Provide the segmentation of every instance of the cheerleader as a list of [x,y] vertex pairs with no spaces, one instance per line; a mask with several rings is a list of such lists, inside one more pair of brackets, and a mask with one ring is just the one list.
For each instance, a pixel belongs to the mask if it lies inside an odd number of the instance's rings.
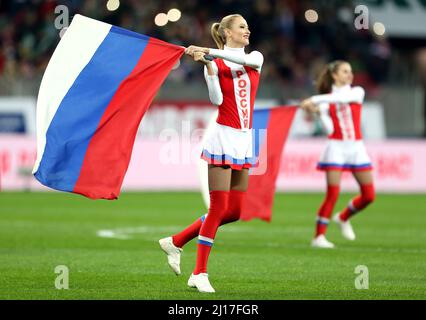
[[345,61],[338,60],[327,65],[319,76],[317,83],[317,90],[321,93],[301,102],[301,106],[304,110],[319,114],[321,121],[329,134],[327,145],[320,158],[317,169],[324,171],[326,174],[327,190],[325,198],[318,212],[315,236],[311,243],[312,247],[327,248],[334,248],[334,244],[328,241],[325,236],[330,217],[339,195],[342,171],[350,171],[359,185],[361,194],[352,199],[344,210],[334,216],[333,220],[340,228],[343,237],[349,240],[355,240],[355,234],[349,220],[358,212],[374,201],[375,195],[372,173],[372,165],[361,137],[361,111],[365,93],[362,87],[351,87],[353,76],[351,65]]
[[[219,49],[212,49],[195,46],[189,46],[185,53],[192,56],[194,60],[204,64],[204,74],[211,102],[218,107],[218,115],[214,128],[205,138],[201,156],[208,164],[208,180],[210,199],[208,214],[204,215],[178,234],[160,240],[160,246],[167,255],[169,265],[176,274],[180,274],[180,258],[183,246],[192,239],[198,236],[197,257],[195,268],[188,281],[188,286],[196,288],[201,292],[215,292],[208,279],[207,264],[210,252],[219,226],[228,223],[239,220],[248,184],[248,171],[256,162],[252,144],[252,120],[253,110],[263,59],[263,55],[256,50],[246,55],[245,48],[249,43],[250,32],[246,21],[240,14],[233,14],[223,18],[220,23],[213,23],[211,30],[211,34]],[[205,60],[207,54],[213,57],[213,61]]]

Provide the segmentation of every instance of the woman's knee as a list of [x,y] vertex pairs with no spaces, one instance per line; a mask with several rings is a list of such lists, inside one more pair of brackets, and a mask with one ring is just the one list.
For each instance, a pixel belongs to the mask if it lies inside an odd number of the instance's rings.
[[374,191],[372,192],[370,192],[362,195],[362,196],[364,203],[369,204],[375,201],[375,195]]
[[226,221],[226,223],[236,221],[240,219],[242,212],[245,199],[246,195],[246,191],[235,190],[231,190],[228,202],[228,206],[224,217],[224,221]]
[[367,185],[361,186],[361,193],[362,199],[365,204],[369,204],[373,202],[374,202],[376,196],[373,184],[371,184]]

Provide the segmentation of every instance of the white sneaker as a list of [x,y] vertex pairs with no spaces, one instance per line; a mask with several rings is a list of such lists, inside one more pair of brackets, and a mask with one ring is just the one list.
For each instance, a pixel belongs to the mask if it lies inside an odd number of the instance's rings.
[[172,237],[169,237],[158,240],[161,248],[167,255],[168,263],[171,268],[175,273],[176,275],[180,275],[181,274],[180,265],[181,251],[182,253],[183,249],[177,247],[173,244]]
[[345,239],[353,241],[356,237],[352,227],[349,221],[344,221],[340,219],[339,213],[337,213],[333,218],[333,220],[340,228],[342,234]]
[[197,288],[199,292],[208,293],[213,293],[215,292],[214,288],[211,285],[208,278],[208,274],[206,273],[201,273],[197,275],[191,274],[187,284],[188,286],[193,288]]
[[320,235],[318,236],[312,240],[311,245],[312,247],[323,248],[334,248],[335,246],[335,245],[327,240],[324,235]]

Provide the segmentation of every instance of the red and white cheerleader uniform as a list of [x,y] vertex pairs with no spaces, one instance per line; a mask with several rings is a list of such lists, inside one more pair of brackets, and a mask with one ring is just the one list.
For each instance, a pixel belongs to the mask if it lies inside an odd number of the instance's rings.
[[330,170],[359,171],[372,169],[371,161],[368,155],[362,139],[361,128],[361,115],[362,105],[365,94],[364,89],[360,87],[353,87],[348,85],[341,87],[333,86],[330,94],[317,95],[312,97],[312,101],[319,106],[321,119],[325,127],[329,134],[326,148],[323,152],[317,165],[317,169],[325,171]]
[[245,55],[244,48],[230,48],[225,46],[224,50],[210,49],[210,54],[216,58],[210,63],[214,72],[212,76],[207,74],[207,66],[203,69],[208,88],[210,100],[214,105],[218,105],[218,116],[214,128],[205,138],[201,158],[214,165],[223,166],[229,165],[233,169],[239,170],[252,167],[257,163],[253,148],[252,138],[252,120],[254,103],[258,87],[263,58],[261,52],[255,51]]

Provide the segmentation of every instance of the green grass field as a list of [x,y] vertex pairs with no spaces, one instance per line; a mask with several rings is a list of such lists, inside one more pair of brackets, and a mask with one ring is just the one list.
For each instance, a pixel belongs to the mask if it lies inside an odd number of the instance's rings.
[[[195,263],[196,242],[192,241],[184,249],[182,264],[183,275],[178,277],[173,274],[166,263],[166,256],[159,248],[157,240],[176,232],[205,212],[200,193],[123,193],[118,201],[92,201],[77,195],[61,193],[14,193],[2,192],[0,196],[0,299],[281,299],[426,299],[426,195],[378,195],[375,203],[352,220],[358,239],[354,242],[345,241],[335,226],[330,224],[328,238],[338,246],[335,250],[312,249],[309,244],[314,231],[315,213],[322,199],[322,194],[276,194],[273,221],[269,224],[262,221],[240,222],[225,226],[218,231],[209,265],[210,280],[217,292],[213,295],[201,294],[185,285]],[[69,267],[69,290],[55,289],[55,268],[58,264]],[[357,290],[353,284],[357,275],[354,271],[357,265],[367,265],[369,273],[369,289]],[[339,210],[349,199],[351,194],[342,194],[338,203]],[[101,229],[106,236],[115,236],[119,238],[106,238],[97,236]]]

